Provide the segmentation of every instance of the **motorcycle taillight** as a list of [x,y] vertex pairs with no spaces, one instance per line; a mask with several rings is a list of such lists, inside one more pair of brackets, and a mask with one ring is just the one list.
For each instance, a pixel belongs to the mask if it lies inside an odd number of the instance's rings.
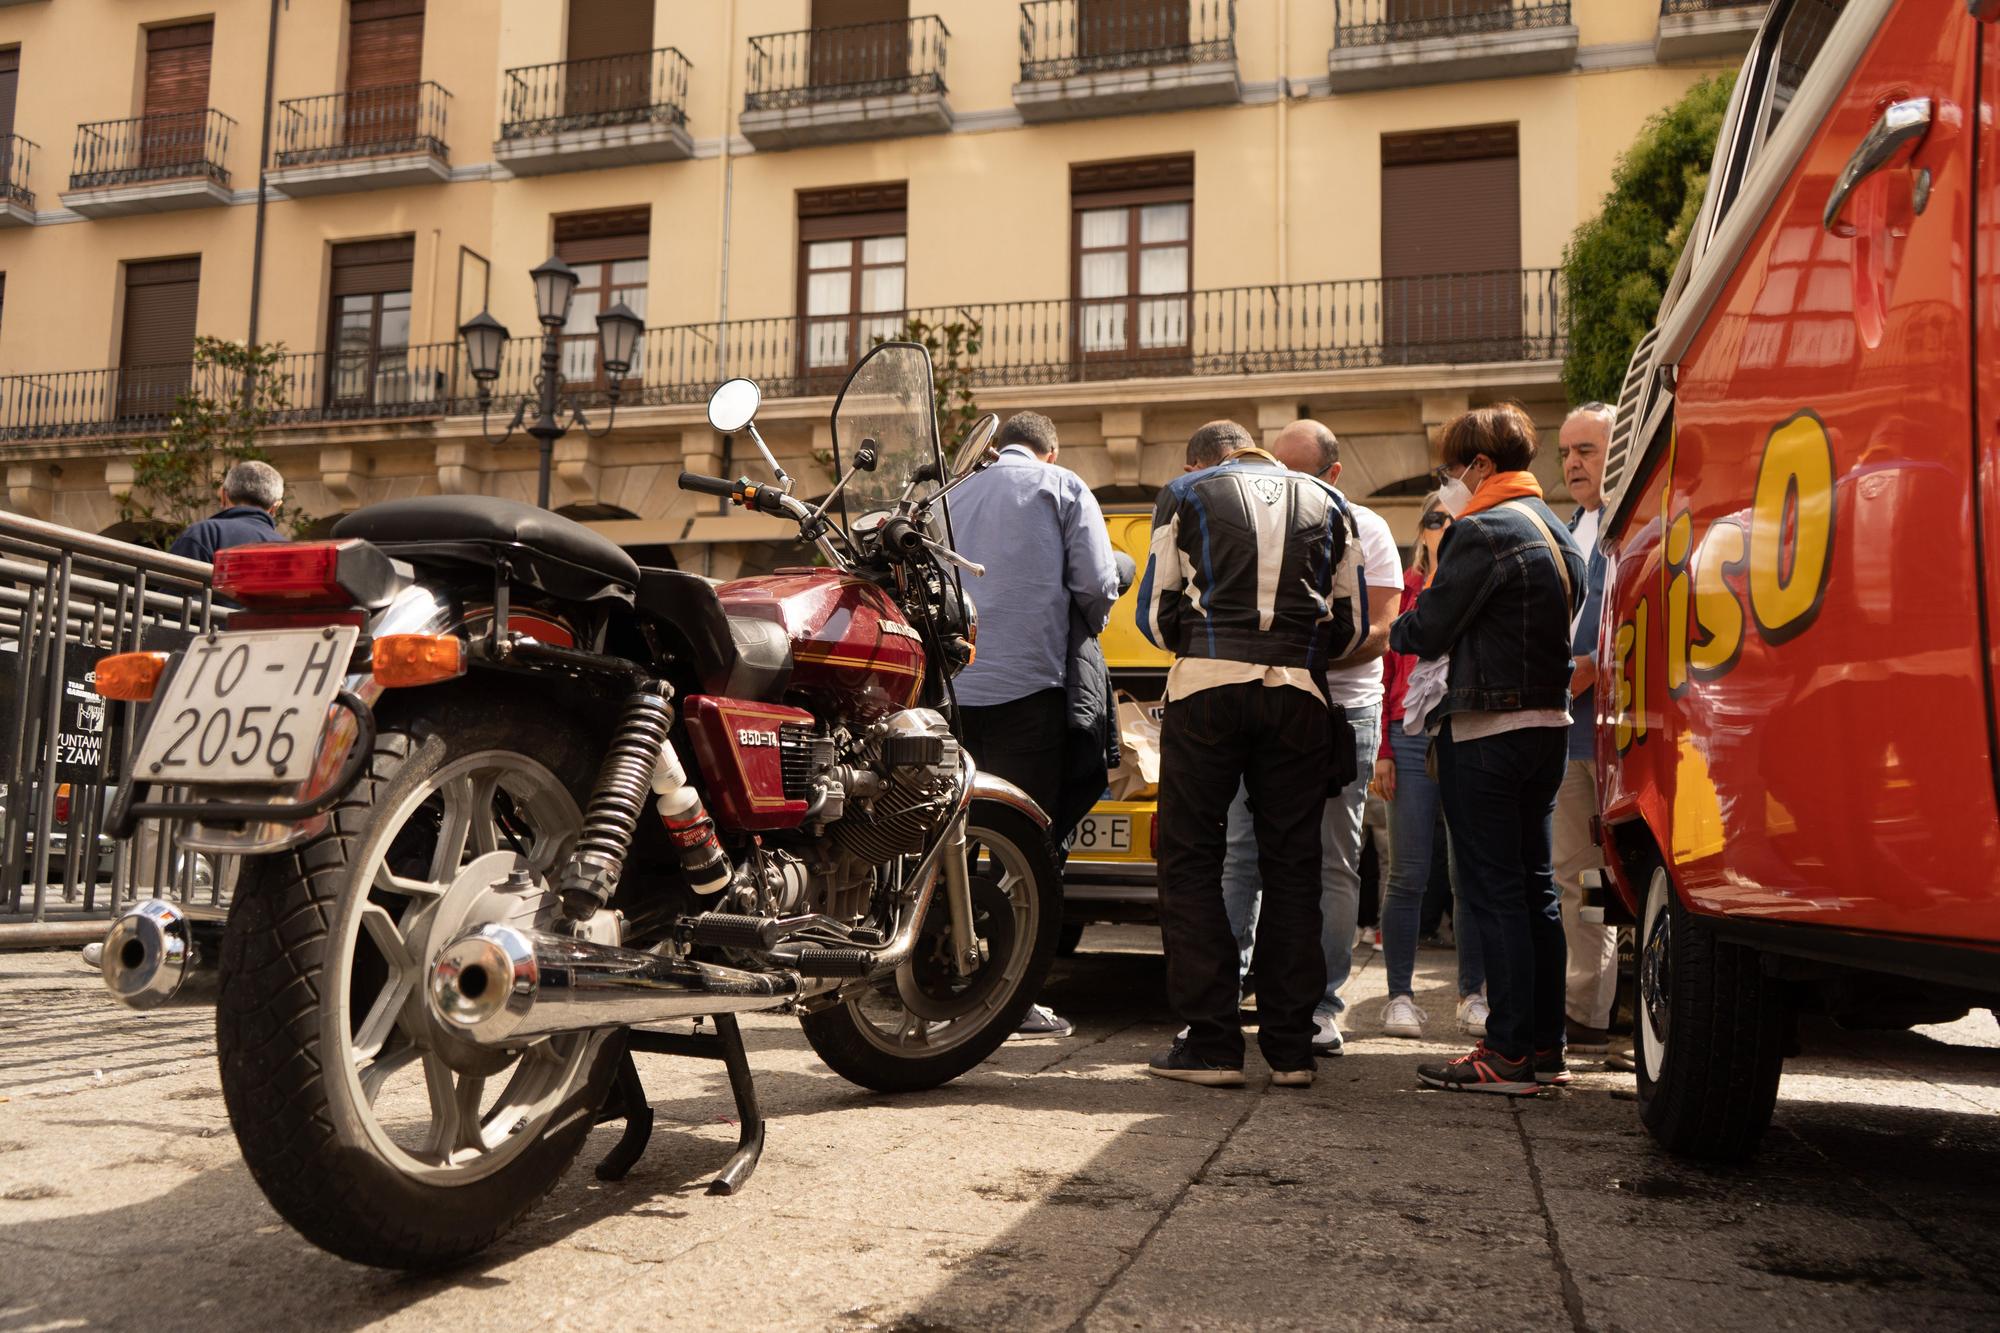
[[348,540],[302,543],[261,543],[228,548],[216,554],[211,582],[217,595],[247,607],[278,609],[384,607],[404,583],[390,558],[364,540]]
[[68,825],[72,808],[70,783],[63,783],[58,786],[53,811],[54,823]]

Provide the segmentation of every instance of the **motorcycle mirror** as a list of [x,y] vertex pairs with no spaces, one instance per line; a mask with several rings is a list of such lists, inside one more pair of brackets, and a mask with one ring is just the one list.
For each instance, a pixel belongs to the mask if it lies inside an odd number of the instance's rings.
[[871,438],[864,438],[856,452],[854,466],[859,470],[872,473],[876,469],[879,459],[878,442]]
[[731,434],[741,430],[753,420],[761,404],[761,391],[753,381],[743,378],[733,378],[721,384],[713,393],[708,403],[708,418],[712,427],[721,433]]
[[954,481],[961,480],[997,458],[997,452],[989,445],[1000,424],[998,416],[987,412],[975,423],[959,447],[953,459],[951,476]]

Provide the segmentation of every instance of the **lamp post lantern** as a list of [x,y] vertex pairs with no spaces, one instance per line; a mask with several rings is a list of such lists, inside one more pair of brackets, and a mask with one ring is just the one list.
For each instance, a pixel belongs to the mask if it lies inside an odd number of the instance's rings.
[[[476,382],[484,439],[498,447],[521,429],[539,442],[538,504],[549,508],[553,445],[575,427],[593,438],[600,438],[612,429],[625,377],[635,358],[644,321],[621,302],[597,316],[599,362],[606,376],[610,413],[603,428],[593,430],[581,409],[572,405],[566,419],[559,419],[561,392],[566,381],[562,371],[562,338],[578,282],[576,272],[554,256],[529,272],[535,288],[537,318],[542,327],[540,361],[532,399],[524,394],[507,429],[496,437],[486,425],[510,332],[484,309],[459,328],[470,372]],[[537,416],[526,425],[531,402]]]

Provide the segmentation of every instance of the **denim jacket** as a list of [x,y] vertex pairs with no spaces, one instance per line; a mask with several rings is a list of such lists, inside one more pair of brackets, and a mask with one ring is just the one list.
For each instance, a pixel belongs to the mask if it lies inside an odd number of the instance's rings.
[[1453,712],[1561,709],[1569,705],[1570,624],[1585,586],[1586,567],[1563,521],[1538,500],[1521,501],[1536,508],[1570,571],[1569,598],[1540,531],[1516,505],[1501,505],[1458,520],[1444,533],[1433,583],[1391,627],[1390,648],[1425,659],[1451,654],[1446,694],[1425,721],[1431,727]]

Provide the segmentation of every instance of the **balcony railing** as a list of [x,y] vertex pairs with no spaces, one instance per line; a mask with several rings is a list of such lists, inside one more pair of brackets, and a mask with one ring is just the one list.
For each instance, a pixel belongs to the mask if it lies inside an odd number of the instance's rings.
[[[871,342],[913,317],[933,325],[977,321],[981,351],[960,364],[971,385],[985,388],[1141,378],[1237,375],[1560,359],[1566,344],[1560,270],[1530,269],[1403,278],[1342,280],[1154,295],[1132,302],[1028,301],[917,309],[873,315],[845,337],[828,336],[827,321],[792,316],[647,329],[620,399],[627,406],[699,403],[732,374],[756,378],[769,398],[831,393]],[[476,411],[474,388],[455,343],[404,348],[285,354],[274,369],[288,405],[273,417],[275,424],[432,417]],[[185,364],[0,377],[0,441],[141,435],[165,431],[194,371]],[[505,400],[531,393],[540,355],[540,339],[514,339],[506,348],[495,393]],[[572,398],[580,405],[602,401],[605,389],[589,339],[564,350]],[[218,398],[231,390],[215,371],[202,390]]]
[[1024,83],[1110,71],[1226,61],[1235,59],[1235,0],[1029,0],[1021,5],[1021,78]]
[[648,123],[685,124],[690,61],[672,47],[650,51],[518,68],[507,70],[506,117],[501,126],[501,139],[523,138],[604,126]]
[[1335,45],[1340,46],[1370,46],[1403,41],[1563,27],[1571,23],[1569,0],[1335,0]]
[[79,124],[69,184],[70,190],[86,190],[192,177],[204,178],[227,188],[231,176],[224,164],[235,123],[231,117],[212,109]]
[[1660,13],[1664,15],[1684,15],[1731,9],[1764,8],[1770,0],[1661,0]]
[[446,122],[450,93],[436,82],[366,88],[279,102],[279,144],[274,164],[281,169],[341,161],[422,152],[447,161]]
[[18,135],[9,135],[0,139],[0,200],[30,210],[35,207],[35,195],[29,187],[33,156],[39,145]]
[[[164,432],[171,424],[179,396],[198,386],[203,395],[220,399],[238,391],[231,374],[184,362],[93,370],[0,376],[0,440],[146,435]],[[270,372],[287,405],[271,415],[274,424],[440,416],[472,397],[472,380],[459,372],[460,350],[456,343],[361,351],[288,353],[281,356]]]
[[905,20],[827,27],[751,37],[745,110],[774,110],[856,98],[945,92],[946,46],[950,34],[940,18],[929,16]]

